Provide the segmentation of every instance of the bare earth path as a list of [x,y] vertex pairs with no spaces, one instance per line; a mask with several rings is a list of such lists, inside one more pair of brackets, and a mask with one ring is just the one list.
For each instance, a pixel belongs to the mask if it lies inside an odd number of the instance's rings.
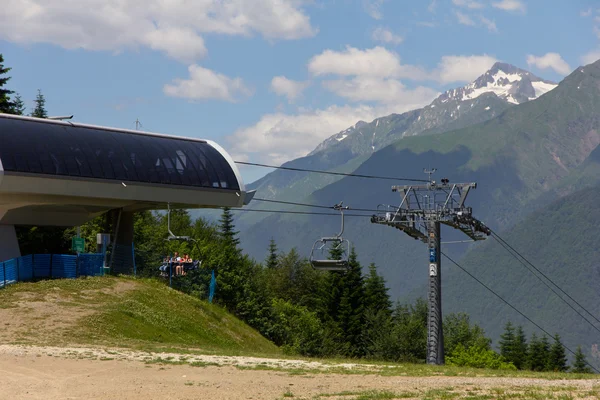
[[[319,373],[315,374],[292,375],[284,368],[327,368],[322,364],[302,361],[276,360],[242,357],[198,356],[186,356],[186,362],[196,362],[197,366],[172,364],[179,355],[121,351],[109,351],[77,348],[67,349],[2,345],[0,351],[1,399],[205,399],[260,399],[305,398],[352,399],[348,392],[365,395],[374,390],[380,392],[386,390],[410,398],[456,398],[479,395],[491,396],[479,398],[503,398],[503,394],[518,393],[518,398],[597,398],[600,381],[595,379],[583,380],[555,380],[512,378],[468,377],[414,377]],[[281,370],[255,370],[242,368],[254,366],[265,366],[267,362],[271,365],[280,365]],[[166,364],[155,363],[158,358],[173,360]],[[531,390],[542,397],[527,397]],[[219,366],[206,364],[216,362]],[[350,363],[345,368],[353,368]]]

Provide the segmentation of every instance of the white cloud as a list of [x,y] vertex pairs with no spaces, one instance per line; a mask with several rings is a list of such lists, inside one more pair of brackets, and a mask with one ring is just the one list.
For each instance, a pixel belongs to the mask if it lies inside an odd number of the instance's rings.
[[191,100],[198,100],[217,99],[231,102],[235,102],[239,95],[250,96],[252,92],[246,87],[241,78],[230,78],[224,75],[194,64],[188,67],[189,75],[189,79],[175,79],[172,84],[168,84],[164,85],[163,90],[167,96],[185,98]]
[[309,86],[309,82],[303,82],[291,80],[283,76],[277,76],[272,79],[271,84],[271,90],[278,95],[287,97],[288,102],[292,102],[301,95],[304,90]]
[[416,79],[422,79],[427,78],[427,73],[422,68],[415,66],[401,64],[400,58],[397,54],[379,46],[369,49],[362,50],[348,46],[345,51],[338,52],[331,50],[326,50],[320,54],[313,57],[308,64],[308,69],[313,75],[318,76],[333,74],[345,76],[363,76],[390,77]]
[[435,0],[431,0],[431,1],[427,8],[428,12],[433,13],[435,13],[437,6],[437,1]]
[[419,21],[415,23],[417,24],[415,25],[422,26],[432,28],[436,27],[436,24],[434,22],[424,21]]
[[388,0],[363,0],[363,6],[368,15],[377,20],[379,20],[383,18],[383,13],[382,15],[381,9],[382,5]]
[[463,82],[468,82],[472,81],[484,73],[497,61],[494,57],[485,55],[457,56],[443,56],[436,69],[433,74],[440,83]]
[[533,65],[540,69],[545,69],[550,68],[560,74],[565,75],[569,74],[571,72],[571,68],[565,60],[558,53],[550,52],[542,56],[538,56],[530,55],[527,56],[527,63],[529,66]]
[[480,14],[479,18],[483,25],[491,32],[498,32],[497,25],[496,27],[495,21],[488,19],[485,17],[481,15]]
[[210,33],[247,36],[257,33],[268,39],[294,39],[313,36],[318,30],[311,25],[309,17],[302,9],[303,0],[199,0],[195,1],[177,0],[29,0],[12,1],[3,1],[0,16],[0,39],[18,43],[49,43],[69,49],[78,48],[95,51],[120,51],[145,47],[164,52],[170,56],[184,62],[193,61],[203,56],[206,52],[202,35]]
[[407,89],[403,83],[397,80],[389,78],[385,79],[370,77],[356,77],[351,79],[344,79],[332,80],[323,82],[323,86],[334,93],[351,101],[370,102],[375,102],[389,104],[403,104],[402,108],[410,109],[422,107],[430,102],[440,93],[431,88],[420,86],[414,89]]
[[471,26],[475,26],[476,25],[474,21],[467,15],[457,11],[456,10],[455,14],[459,23],[463,25]]
[[442,83],[461,82],[470,81],[482,74],[497,61],[494,57],[486,55],[457,56],[453,55],[443,56],[435,69],[427,72],[423,67],[407,64],[402,64],[399,55],[382,47],[377,46],[373,48],[364,50],[349,47],[344,51],[338,52],[330,50],[326,50],[320,54],[315,56],[309,61],[308,68],[311,73],[316,76],[330,75],[387,78],[402,78],[419,81],[436,81]]
[[382,27],[378,27],[373,31],[371,36],[373,40],[397,45],[403,42],[403,38],[400,36],[395,34],[388,29]]
[[526,11],[526,7],[524,3],[520,0],[500,0],[502,1],[492,3],[493,7],[507,11],[517,11],[524,12]]
[[452,0],[452,3],[457,6],[463,7],[471,9],[480,9],[484,7],[485,6],[481,3],[477,1],[473,0]]
[[600,48],[591,51],[587,53],[581,57],[581,62],[585,65],[593,63],[599,60],[600,60]]
[[589,17],[592,13],[592,8],[588,8],[587,10],[584,10],[580,12],[580,16],[585,17]]
[[251,126],[239,129],[227,139],[230,144],[229,152],[235,157],[279,164],[292,159],[304,156],[314,149],[316,145],[330,136],[352,125],[360,120],[370,121],[379,116],[383,115],[388,110],[362,105],[354,107],[333,105],[325,109],[313,110],[304,110],[294,115],[279,113],[268,114],[261,117],[257,123]]

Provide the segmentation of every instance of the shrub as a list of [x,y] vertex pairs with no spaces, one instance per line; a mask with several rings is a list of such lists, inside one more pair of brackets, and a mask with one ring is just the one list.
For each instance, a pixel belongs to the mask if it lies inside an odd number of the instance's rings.
[[511,363],[505,362],[502,356],[494,351],[482,347],[472,346],[466,350],[462,344],[458,344],[455,348],[451,355],[446,358],[447,364],[451,365],[464,366],[478,368],[500,369],[507,370],[516,370],[516,367]]

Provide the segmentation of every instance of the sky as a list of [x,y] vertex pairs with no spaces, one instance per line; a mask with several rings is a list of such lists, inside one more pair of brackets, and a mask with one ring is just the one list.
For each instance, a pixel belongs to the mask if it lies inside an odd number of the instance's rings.
[[[226,149],[235,160],[278,164],[306,155],[323,140],[361,120],[369,122],[375,118],[424,106],[444,91],[473,81],[497,61],[508,62],[549,80],[559,81],[577,67],[600,59],[600,2],[589,0],[2,0],[0,11],[0,51],[12,77],[6,87],[21,94],[30,112],[38,89],[44,94],[49,115],[73,115],[76,122],[133,129],[139,119],[142,130],[214,140]],[[240,167],[246,183],[255,180],[270,170],[253,167]]]

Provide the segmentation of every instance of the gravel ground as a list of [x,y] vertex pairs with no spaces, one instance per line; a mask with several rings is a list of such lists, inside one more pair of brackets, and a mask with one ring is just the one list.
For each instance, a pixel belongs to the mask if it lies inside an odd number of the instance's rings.
[[[364,398],[392,398],[390,393],[395,393],[398,398],[458,398],[478,395],[482,398],[560,398],[595,399],[600,393],[600,381],[596,379],[580,380],[554,380],[519,378],[466,377],[433,376],[427,377],[389,376],[330,373],[295,375],[293,369],[301,368],[325,370],[329,368],[355,369],[376,368],[362,364],[328,364],[298,360],[281,360],[261,358],[202,355],[189,355],[81,348],[36,347],[12,345],[0,345],[0,374],[2,378],[1,399],[202,399],[261,399],[302,398],[353,399],[360,395]],[[249,367],[273,367],[279,370],[244,369]],[[389,397],[376,397],[386,390]],[[201,366],[193,366],[188,363],[195,363]],[[170,360],[163,364],[159,360]]]

